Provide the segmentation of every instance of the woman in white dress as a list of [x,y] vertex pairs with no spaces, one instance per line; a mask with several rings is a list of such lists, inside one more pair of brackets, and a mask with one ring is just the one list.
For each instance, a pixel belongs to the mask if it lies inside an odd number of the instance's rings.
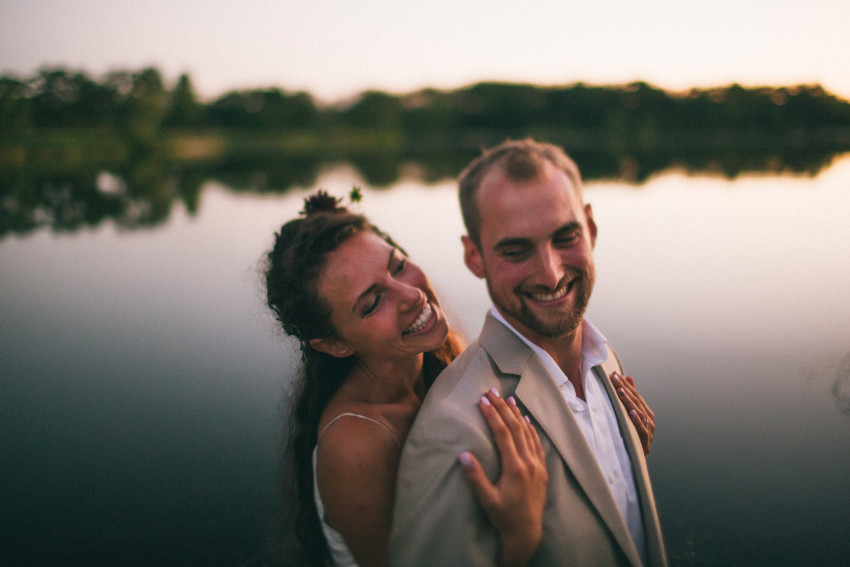
[[[397,468],[402,446],[422,400],[435,377],[463,348],[457,336],[451,330],[427,277],[392,240],[365,219],[339,206],[338,200],[321,191],[306,200],[304,215],[283,225],[268,256],[266,275],[267,303],[286,332],[300,341],[303,362],[291,415],[290,443],[287,455],[293,475],[299,565],[332,565],[386,566]],[[542,536],[542,514],[548,478],[541,445],[534,428],[526,423],[512,399],[503,400],[493,391],[482,394],[479,408],[490,425],[502,459],[501,475],[494,485],[488,480],[474,456],[465,452],[457,457],[484,511],[500,535],[499,565],[527,565]],[[630,397],[640,398],[631,387]]]

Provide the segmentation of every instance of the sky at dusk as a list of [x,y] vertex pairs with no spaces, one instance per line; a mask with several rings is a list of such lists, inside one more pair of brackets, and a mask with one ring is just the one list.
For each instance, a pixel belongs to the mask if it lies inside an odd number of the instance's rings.
[[207,100],[233,89],[271,87],[308,91],[324,102],[342,101],[370,87],[402,94],[423,87],[450,89],[485,80],[561,85],[582,81],[593,84],[618,84],[640,79],[670,90],[738,84],[774,86],[819,83],[842,98],[850,98],[850,0],[713,0],[621,0],[596,2],[469,0],[403,2],[384,0],[238,0],[145,0],[2,0],[0,7],[0,73],[27,77],[44,67],[58,66],[87,72],[95,78],[110,70],[136,70],[155,65],[171,85],[182,71],[189,73],[199,94]]

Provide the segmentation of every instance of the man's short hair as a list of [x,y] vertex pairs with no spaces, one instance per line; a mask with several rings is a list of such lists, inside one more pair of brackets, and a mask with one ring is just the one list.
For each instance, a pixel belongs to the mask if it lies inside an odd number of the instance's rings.
[[459,183],[459,198],[463,220],[469,237],[480,249],[480,216],[475,197],[478,187],[485,176],[496,167],[500,168],[508,180],[516,182],[524,182],[534,180],[541,174],[544,163],[549,162],[557,169],[564,172],[571,181],[580,199],[582,185],[579,171],[572,159],[567,156],[563,149],[553,144],[537,142],[531,139],[508,140],[484,152],[467,166],[460,176]]

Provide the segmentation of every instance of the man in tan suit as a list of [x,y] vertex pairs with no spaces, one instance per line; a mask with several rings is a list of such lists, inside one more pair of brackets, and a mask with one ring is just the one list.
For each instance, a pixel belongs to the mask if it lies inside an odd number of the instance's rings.
[[405,443],[399,470],[391,542],[391,562],[399,567],[497,565],[499,539],[465,480],[458,454],[468,450],[477,457],[490,479],[499,477],[499,457],[487,426],[475,405],[484,392],[494,387],[504,396],[513,395],[536,427],[545,449],[549,481],[543,521],[543,540],[532,559],[532,565],[666,565],[666,557],[643,449],[625,408],[606,377],[622,368],[604,338],[583,316],[595,279],[592,251],[597,232],[590,205],[583,204],[579,171],[560,148],[527,140],[500,144],[472,162],[460,178],[461,206],[468,234],[463,239],[465,264],[477,276],[485,279],[493,305],[478,339],[440,375],[428,394]]

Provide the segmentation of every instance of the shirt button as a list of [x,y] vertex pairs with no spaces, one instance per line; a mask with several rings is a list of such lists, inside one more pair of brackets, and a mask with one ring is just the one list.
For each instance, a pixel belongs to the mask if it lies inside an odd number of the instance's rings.
[[614,484],[616,481],[616,473],[611,472],[608,478],[609,482],[609,483]]

